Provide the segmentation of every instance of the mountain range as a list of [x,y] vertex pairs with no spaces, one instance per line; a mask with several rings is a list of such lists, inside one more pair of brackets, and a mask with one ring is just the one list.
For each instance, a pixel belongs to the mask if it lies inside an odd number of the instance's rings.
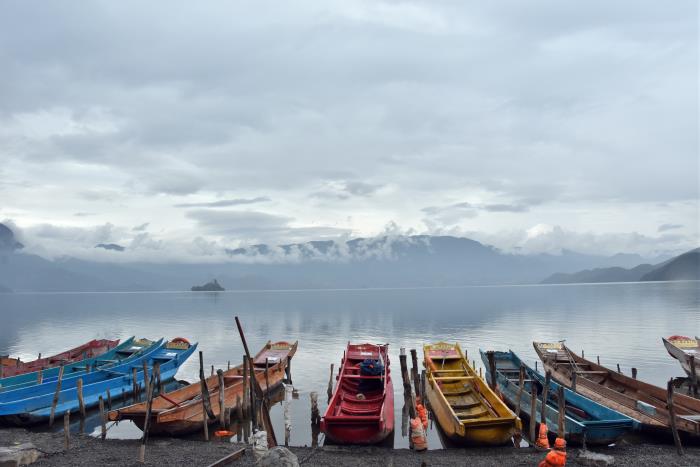
[[649,264],[642,264],[628,269],[620,267],[597,268],[588,270],[579,271],[575,273],[555,273],[541,282],[543,284],[592,283],[615,282],[656,281],[689,280],[700,280],[700,248],[685,253],[655,265]]
[[427,235],[366,238],[358,238],[345,242],[323,241],[276,246],[258,245],[226,251],[223,261],[216,263],[115,263],[91,261],[67,257],[51,260],[26,252],[6,230],[0,229],[0,290],[25,291],[100,291],[189,290],[192,285],[216,278],[228,290],[261,289],[299,289],[415,287],[510,284],[537,284],[557,273],[571,274],[584,269],[615,268],[626,270],[646,261],[641,256],[630,254],[607,256],[588,255],[565,250],[559,255],[547,254],[525,255],[508,253],[466,238]]

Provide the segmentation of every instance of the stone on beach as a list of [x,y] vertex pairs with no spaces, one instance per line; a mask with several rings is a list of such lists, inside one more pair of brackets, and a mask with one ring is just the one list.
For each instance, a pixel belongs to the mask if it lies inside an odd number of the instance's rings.
[[298,457],[286,448],[281,446],[277,446],[268,450],[257,462],[256,465],[262,467],[299,467]]
[[576,458],[575,459],[577,464],[581,465],[590,466],[608,466],[614,464],[614,457],[612,456],[594,452],[586,450],[579,450]]
[[0,467],[16,467],[22,465],[28,465],[37,461],[41,455],[41,452],[31,443],[24,443],[11,446],[0,446]]

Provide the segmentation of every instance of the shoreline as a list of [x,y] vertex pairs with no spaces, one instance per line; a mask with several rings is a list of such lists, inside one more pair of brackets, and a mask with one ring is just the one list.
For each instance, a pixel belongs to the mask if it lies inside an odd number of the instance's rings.
[[[42,455],[32,466],[81,466],[104,465],[109,466],[156,465],[206,466],[247,445],[215,440],[209,442],[175,438],[152,438],[147,442],[145,464],[137,463],[140,440],[108,439],[104,441],[85,434],[71,434],[70,449],[64,450],[64,433],[34,432],[19,428],[0,428],[0,448],[30,442]],[[440,449],[419,453],[410,450],[375,447],[325,446],[320,448],[302,447],[289,447],[298,458],[301,465],[337,467],[354,466],[441,466],[463,465],[468,461],[469,466],[510,466],[537,465],[546,455],[531,448],[500,447],[496,448]],[[591,452],[613,457],[614,466],[664,465],[669,466],[700,466],[700,447],[693,446],[685,447],[685,456],[678,456],[674,445],[638,444],[623,443],[619,446],[595,449]],[[610,465],[579,458],[581,451],[578,447],[567,451],[567,463],[571,465]],[[254,466],[252,451],[249,447],[243,457],[231,465]]]

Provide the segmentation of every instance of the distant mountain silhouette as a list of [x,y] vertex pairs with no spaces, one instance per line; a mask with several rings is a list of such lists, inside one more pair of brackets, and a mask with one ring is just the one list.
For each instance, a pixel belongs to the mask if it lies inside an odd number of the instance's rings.
[[25,246],[17,241],[15,237],[14,232],[8,227],[1,223],[0,224],[0,252],[10,252],[21,249]]
[[122,252],[126,249],[122,246],[117,244],[111,243],[106,243],[108,244],[102,243],[98,243],[100,244],[95,245],[95,248],[101,248],[107,250],[111,250],[115,251]]
[[117,263],[90,261],[64,257],[53,261],[16,250],[0,252],[0,284],[15,291],[103,291],[188,290],[203,277],[215,277],[233,289],[289,289],[415,287],[537,283],[556,272],[571,273],[585,269],[613,267],[628,268],[644,262],[644,258],[634,255],[597,256],[565,251],[558,255],[547,254],[527,255],[507,253],[467,238],[420,235],[352,239],[346,242],[320,241],[277,246],[257,245],[227,251],[228,261],[217,263],[147,263],[143,262]]
[[555,273],[543,280],[542,284],[596,283],[613,282],[658,281],[681,280],[700,280],[700,249],[696,249],[656,265],[644,264],[628,269],[619,267],[599,268],[571,273]]
[[695,249],[672,259],[664,263],[659,267],[645,274],[641,278],[642,281],[661,281],[684,280],[700,280],[700,249]]

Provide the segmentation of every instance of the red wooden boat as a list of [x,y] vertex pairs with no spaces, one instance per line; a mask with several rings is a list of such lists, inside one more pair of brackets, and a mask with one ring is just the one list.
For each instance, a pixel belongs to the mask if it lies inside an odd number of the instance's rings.
[[388,354],[388,345],[358,344],[348,343],[336,380],[335,389],[327,410],[321,422],[321,429],[328,440],[340,444],[378,444],[385,440],[394,431],[394,396]]
[[106,340],[93,340],[74,348],[52,356],[38,359],[27,362],[23,362],[18,358],[12,358],[5,356],[0,356],[0,377],[7,377],[59,366],[63,364],[75,362],[88,358],[92,358],[100,355],[115,347],[119,342],[119,340]]

